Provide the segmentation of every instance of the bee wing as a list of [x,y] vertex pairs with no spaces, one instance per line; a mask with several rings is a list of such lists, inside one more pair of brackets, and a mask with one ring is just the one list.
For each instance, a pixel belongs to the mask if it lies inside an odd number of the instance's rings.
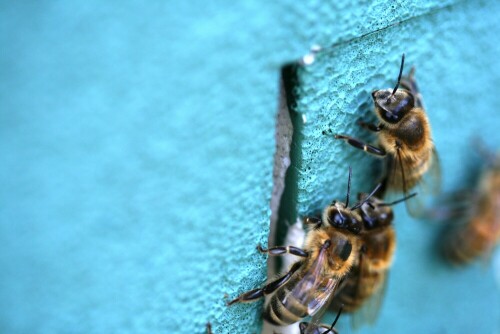
[[430,218],[431,212],[431,203],[441,191],[441,170],[438,155],[433,147],[431,157],[426,166],[427,170],[422,176],[415,186],[411,187],[408,181],[408,177],[413,172],[402,162],[400,150],[394,159],[390,160],[389,166],[388,189],[403,189],[404,196],[408,196],[412,193],[417,193],[417,195],[405,201],[408,212],[414,217],[421,218]]
[[388,279],[388,271],[384,271],[378,273],[381,277],[381,284],[380,286],[369,299],[364,302],[360,309],[353,313],[351,321],[353,329],[357,330],[364,324],[373,325],[376,321],[381,308],[384,296],[386,291]]
[[448,221],[453,222],[454,225],[458,223],[463,224],[470,220],[477,213],[475,209],[478,204],[479,196],[478,191],[464,189],[450,193],[443,194],[434,202],[430,211],[429,218],[441,222]]
[[339,276],[328,277],[323,274],[323,267],[326,256],[325,252],[320,252],[305,275],[282,301],[286,309],[291,310],[307,306],[307,315],[313,315],[312,320],[301,334],[312,334],[317,332],[322,315],[330,303],[336,289],[341,280]]
[[434,146],[431,153],[431,159],[429,163],[430,165],[427,171],[423,176],[421,180],[418,184],[419,188],[422,189],[422,193],[425,194],[438,195],[441,191],[441,168],[440,164],[439,157]]
[[334,293],[335,288],[338,286],[339,280],[335,280],[337,281],[332,285],[333,287],[327,296],[325,293],[322,297],[322,301],[321,305],[318,310],[314,314],[310,322],[301,334],[319,334],[323,333],[328,330],[324,325],[321,325],[321,320],[325,312],[333,299]]

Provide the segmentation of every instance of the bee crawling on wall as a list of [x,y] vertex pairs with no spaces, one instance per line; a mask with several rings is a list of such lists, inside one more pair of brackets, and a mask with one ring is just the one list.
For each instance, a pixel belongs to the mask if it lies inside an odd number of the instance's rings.
[[346,203],[334,201],[324,209],[322,218],[305,220],[312,226],[307,233],[303,248],[288,246],[279,246],[260,250],[271,255],[293,254],[301,259],[294,263],[286,274],[261,288],[252,290],[242,294],[227,304],[231,305],[241,302],[252,302],[270,294],[264,308],[264,319],[272,325],[283,326],[295,323],[308,316],[314,316],[305,330],[305,334],[309,334],[312,330],[316,329],[322,314],[332,297],[340,282],[346,277],[361,251],[361,243],[358,235],[361,229],[361,216],[349,207],[349,190]]
[[440,172],[438,156],[432,139],[430,123],[423,106],[422,98],[414,78],[414,67],[408,76],[402,77],[405,57],[403,53],[398,79],[395,87],[390,89],[374,90],[372,95],[379,124],[372,124],[361,121],[357,123],[363,128],[378,134],[378,145],[371,145],[355,138],[340,134],[336,134],[334,138],[343,140],[355,147],[378,157],[385,158],[384,176],[382,182],[383,186],[377,196],[382,197],[388,191],[402,192],[407,196],[410,190],[416,186],[422,187],[417,192],[421,195],[406,202],[409,213],[416,217],[425,217],[426,206],[422,201],[422,194],[429,194],[436,195],[440,190]]
[[[362,253],[366,251],[362,234],[366,224],[374,224],[373,215],[381,207],[391,205],[375,201],[376,206],[371,205],[371,199],[375,192],[379,189],[380,185],[368,195],[362,196],[359,202],[349,208],[350,192],[351,170],[349,167],[349,175],[346,199],[345,203],[334,201],[324,209],[321,218],[307,217],[303,222],[309,227],[303,248],[288,246],[280,246],[264,249],[260,247],[259,251],[273,255],[293,254],[301,259],[294,263],[286,274],[260,288],[252,290],[242,294],[227,304],[231,305],[241,302],[252,302],[270,294],[265,306],[264,311],[264,319],[273,325],[284,326],[295,323],[308,316],[313,316],[312,320],[303,330],[304,334],[318,333],[321,316],[332,300],[339,288],[348,277],[352,267],[359,266]],[[392,215],[387,216],[381,215],[384,221],[392,221]],[[367,205],[374,210],[366,216]]]
[[362,229],[360,233],[362,244],[362,250],[351,271],[337,291],[331,306],[334,310],[341,306],[348,312],[354,312],[352,319],[353,328],[359,328],[363,323],[373,324],[377,318],[386,288],[388,280],[389,271],[392,265],[396,244],[396,236],[393,224],[394,215],[391,206],[414,197],[415,193],[390,203],[387,203],[372,195],[378,190],[378,185],[371,194],[359,193],[358,198],[360,204],[357,210],[362,218]]
[[444,205],[444,218],[458,220],[458,222],[454,221],[451,227],[447,226],[443,242],[441,242],[443,253],[448,260],[456,264],[466,264],[478,258],[489,258],[493,251],[500,241],[500,151],[496,155],[482,148],[481,146],[479,151],[485,156],[487,162],[485,170],[482,172],[477,189],[458,193],[453,196],[453,203],[452,207]]

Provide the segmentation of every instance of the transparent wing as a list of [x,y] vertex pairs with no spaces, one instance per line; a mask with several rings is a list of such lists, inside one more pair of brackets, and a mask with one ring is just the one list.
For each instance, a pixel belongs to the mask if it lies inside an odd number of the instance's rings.
[[429,218],[433,203],[441,190],[441,170],[438,156],[436,151],[433,147],[429,162],[422,162],[422,167],[426,169],[422,176],[416,180],[412,176],[416,172],[410,169],[402,162],[400,150],[396,156],[389,160],[388,169],[388,188],[393,193],[388,196],[396,199],[395,190],[402,190],[404,197],[416,192],[417,195],[405,201],[408,211],[413,217],[422,218]]
[[454,220],[461,219],[459,220],[470,219],[475,210],[471,209],[477,204],[478,198],[478,193],[469,189],[442,194],[434,203],[431,213],[432,218],[439,221]]
[[352,325],[353,329],[357,330],[364,324],[373,325],[376,321],[381,308],[387,287],[388,277],[388,271],[383,271],[376,274],[380,275],[380,285],[374,293],[369,299],[364,302],[360,309],[355,312],[352,316]]
[[479,193],[476,191],[468,189],[458,190],[454,192],[446,193],[441,195],[434,201],[428,214],[428,218],[440,223],[446,222],[456,226],[465,224],[473,218],[477,213],[477,208],[479,200]]
[[321,275],[319,268],[315,268],[314,272],[308,272],[285,297],[282,301],[286,309],[298,315],[305,305],[306,309],[306,314],[303,316],[314,315],[321,309],[323,305],[327,303],[338,285],[339,279],[335,278],[327,278]]
[[305,306],[307,307],[307,315],[313,315],[312,320],[305,329],[303,334],[313,334],[318,329],[321,318],[325,310],[328,306],[334,294],[334,292],[341,280],[340,276],[325,276],[324,269],[326,258],[326,252],[322,250],[312,264],[309,270],[290,292],[287,297],[282,301],[286,308],[293,312],[294,308],[298,308],[295,313]]
[[425,172],[423,176],[417,184],[420,190],[421,189],[423,194],[438,195],[441,191],[441,170],[439,158],[436,150],[434,146],[431,155],[431,159],[429,163],[430,165],[426,172]]
[[[314,334],[323,333],[325,328],[321,323],[321,318],[322,320],[324,314],[327,309],[333,298],[334,292],[333,294],[334,289],[332,289],[329,295],[330,296],[324,296],[325,298],[323,303],[317,311],[313,316],[310,323],[308,325],[305,329],[303,334]],[[335,287],[338,285],[338,281],[336,282]]]

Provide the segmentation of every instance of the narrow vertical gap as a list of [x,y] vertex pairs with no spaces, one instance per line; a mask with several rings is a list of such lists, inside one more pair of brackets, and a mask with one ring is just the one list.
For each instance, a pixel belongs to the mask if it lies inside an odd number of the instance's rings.
[[[271,246],[275,245],[278,226],[279,209],[282,197],[285,187],[285,177],[290,164],[290,150],[292,141],[293,129],[288,107],[284,81],[282,75],[280,75],[279,90],[279,103],[276,124],[275,136],[276,148],[274,157],[273,178],[273,190],[271,200],[271,217],[269,234],[267,243]],[[267,277],[273,277],[276,273],[276,257],[268,257]]]
[[[303,123],[302,118],[295,112],[297,79],[297,70],[301,63],[295,62],[283,66],[281,70],[279,103],[276,127],[276,149],[274,158],[273,179],[273,190],[271,202],[271,221],[268,242],[269,246],[280,245],[284,243],[288,227],[296,222],[298,215],[296,206],[298,193],[297,182],[301,159],[300,143]],[[268,268],[267,273],[269,279],[281,272],[282,262],[280,257],[268,257]],[[270,334],[275,333],[275,328],[264,322],[262,334]],[[288,332],[284,327],[283,332]]]
[[[291,62],[282,66],[280,74],[279,88],[279,100],[275,135],[276,143],[276,149],[274,157],[273,178],[273,190],[271,200],[271,215],[270,230],[268,241],[270,247],[277,245],[292,245],[302,248],[302,242],[304,238],[304,231],[297,212],[298,192],[298,179],[302,164],[302,153],[303,129],[305,122],[304,116],[297,111],[297,106],[299,82],[298,73],[301,68],[312,64],[315,60],[316,54],[322,49],[314,44],[309,52],[297,61]],[[282,257],[268,257],[267,272],[269,279],[286,270],[297,259],[291,255],[286,255]],[[283,334],[298,334],[299,330],[298,323],[279,328],[279,332]],[[276,328],[264,322],[261,334],[276,334]]]
[[[274,158],[273,181],[273,192],[271,202],[271,220],[269,237],[268,242],[271,246],[282,244],[284,240],[286,231],[288,226],[296,221],[298,215],[296,210],[297,196],[297,181],[299,166],[301,155],[299,142],[301,134],[301,128],[302,120],[298,120],[297,114],[293,111],[296,99],[295,95],[297,63],[292,63],[283,66],[281,70],[279,104],[276,127],[276,149]],[[268,264],[268,277],[272,277],[277,273],[281,263],[277,257],[269,257]]]
[[[281,73],[289,118],[292,126],[293,132],[290,145],[289,153],[290,165],[286,172],[284,183],[284,189],[280,200],[276,225],[277,232],[273,242],[280,245],[285,241],[286,233],[289,226],[295,223],[298,217],[297,208],[298,189],[297,185],[298,175],[301,165],[302,157],[301,146],[303,121],[301,115],[296,112],[297,91],[296,89],[298,81],[297,72],[299,65],[297,62],[283,66]],[[274,263],[275,269],[279,268],[281,263]]]

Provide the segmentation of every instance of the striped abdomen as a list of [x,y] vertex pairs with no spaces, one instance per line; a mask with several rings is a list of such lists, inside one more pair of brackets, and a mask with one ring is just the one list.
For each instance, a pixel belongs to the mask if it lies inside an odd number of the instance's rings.
[[[319,307],[314,307],[322,302],[324,297],[322,290],[328,290],[328,286],[332,279],[323,278],[319,286],[315,283],[306,281],[308,280],[321,279],[318,277],[307,276],[303,270],[295,273],[288,282],[274,293],[266,304],[264,312],[264,319],[273,325],[282,326],[293,324],[308,316],[313,314]],[[317,287],[313,289],[305,289],[308,286],[316,285]],[[305,288],[297,288],[302,285]]]

